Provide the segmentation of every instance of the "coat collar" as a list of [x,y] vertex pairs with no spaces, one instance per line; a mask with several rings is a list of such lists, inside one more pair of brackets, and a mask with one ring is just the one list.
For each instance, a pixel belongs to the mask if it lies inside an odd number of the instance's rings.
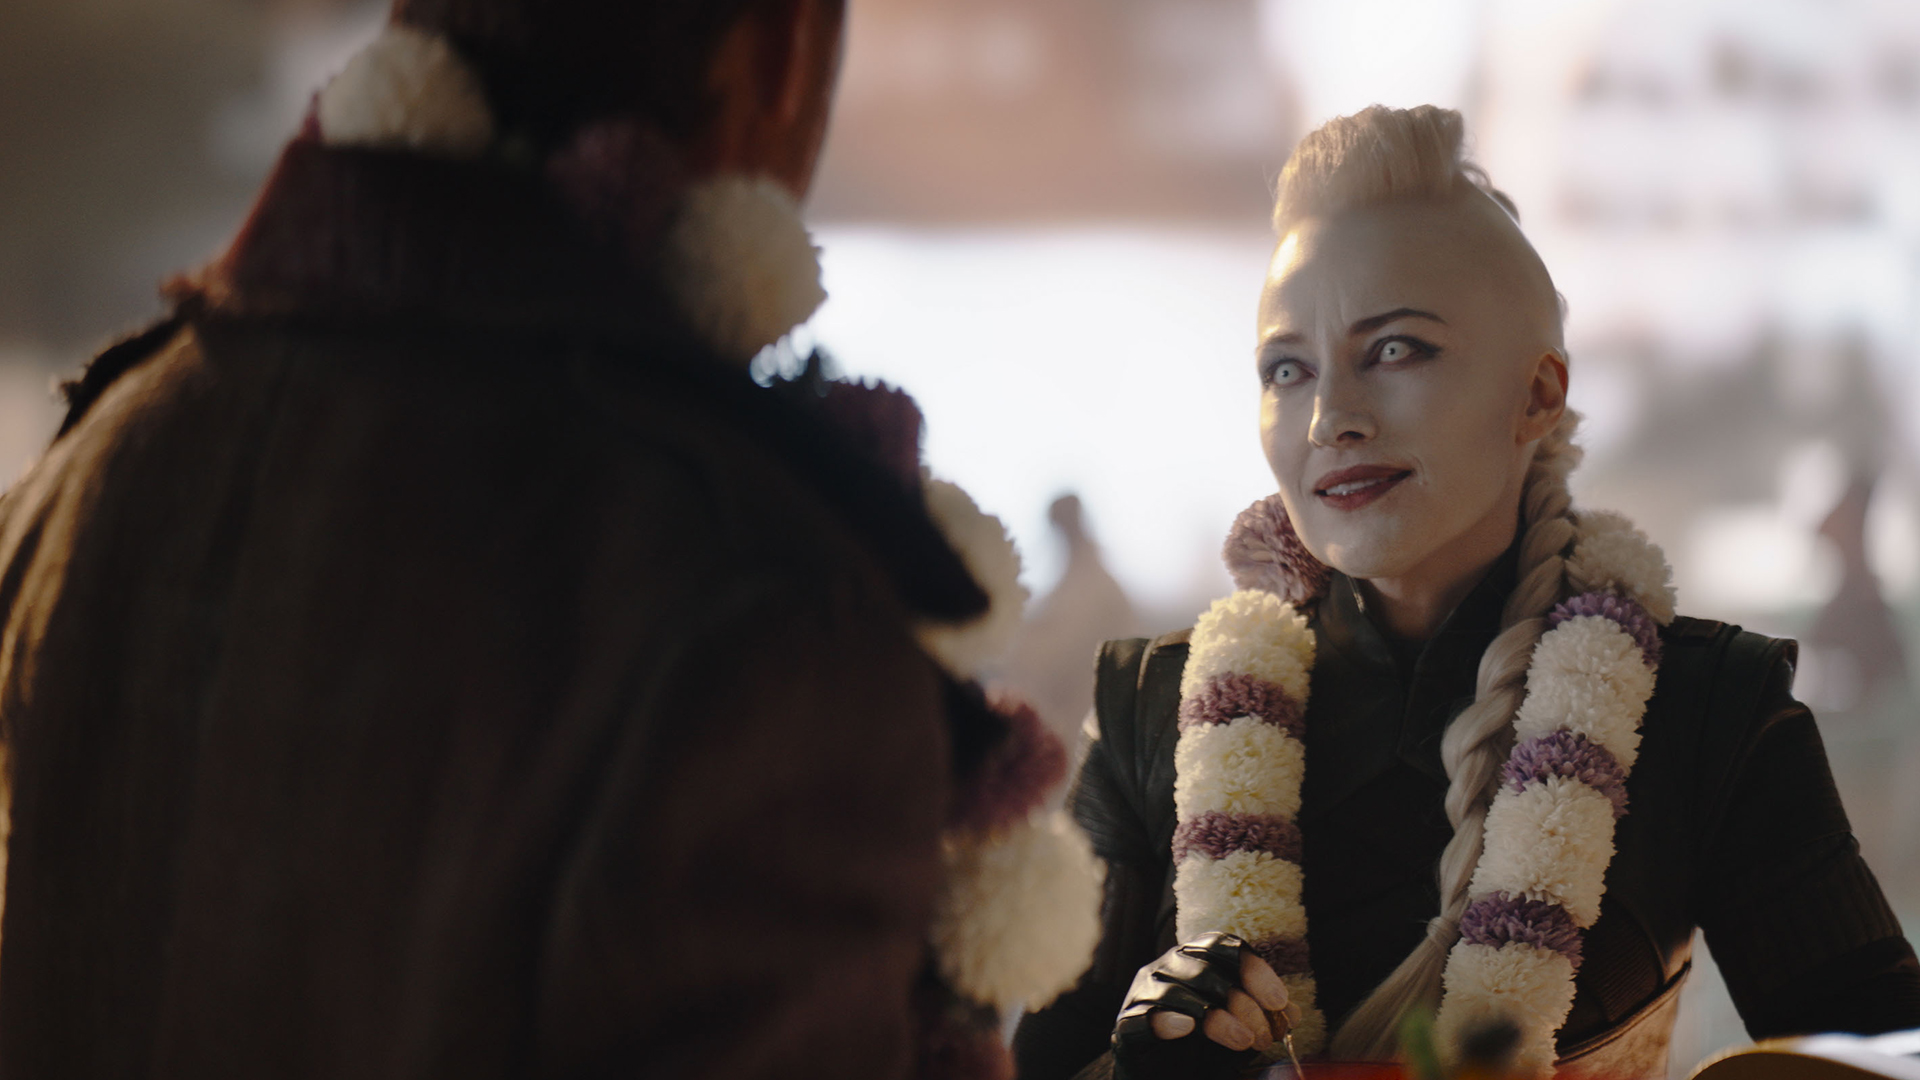
[[[542,175],[488,160],[462,161],[381,150],[326,147],[310,132],[288,144],[234,243],[213,265],[169,288],[174,297],[217,315],[314,323],[450,324],[500,330],[568,328],[577,335],[612,340],[686,336],[682,323],[647,270],[626,253],[638,249],[631,237],[615,238],[563,203]],[[635,218],[664,222],[678,188],[637,186],[635,198],[660,204]]]

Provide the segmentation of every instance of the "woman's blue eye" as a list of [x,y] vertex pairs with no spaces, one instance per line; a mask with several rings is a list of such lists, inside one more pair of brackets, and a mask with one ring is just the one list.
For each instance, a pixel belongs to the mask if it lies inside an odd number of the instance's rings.
[[1383,342],[1377,347],[1375,355],[1379,361],[1387,363],[1401,362],[1432,354],[1434,350],[1414,340],[1403,338],[1392,338]]
[[1303,376],[1302,365],[1295,361],[1287,360],[1282,360],[1269,369],[1267,381],[1270,385],[1279,386],[1285,386],[1297,381]]

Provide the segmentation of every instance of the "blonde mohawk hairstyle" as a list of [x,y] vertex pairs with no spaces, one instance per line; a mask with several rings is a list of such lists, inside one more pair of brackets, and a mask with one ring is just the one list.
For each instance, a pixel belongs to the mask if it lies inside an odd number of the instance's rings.
[[1403,110],[1374,105],[1348,116],[1336,117],[1302,138],[1279,176],[1273,220],[1276,231],[1282,234],[1303,218],[1401,199],[1450,197],[1467,186],[1488,196],[1518,222],[1514,203],[1490,184],[1483,170],[1466,159],[1464,123],[1459,112],[1428,105]]
[[[1513,719],[1525,695],[1528,664],[1554,604],[1569,594],[1566,557],[1578,535],[1567,478],[1583,454],[1574,441],[1580,416],[1568,408],[1553,431],[1539,442],[1522,491],[1517,583],[1504,606],[1500,632],[1480,658],[1474,699],[1451,721],[1442,738],[1441,757],[1450,781],[1444,804],[1455,831],[1436,868],[1442,906],[1413,952],[1349,1014],[1330,1040],[1335,1059],[1382,1060],[1396,1056],[1399,1025],[1410,1012],[1431,1009],[1441,1000],[1443,971],[1470,900],[1471,879],[1482,855],[1486,819],[1511,740]],[[1450,199],[1466,191],[1482,194],[1504,211],[1510,255],[1521,261],[1521,287],[1542,305],[1541,316],[1555,339],[1563,310],[1543,262],[1519,231],[1516,208],[1464,154],[1464,124],[1459,113],[1429,105],[1403,110],[1376,106],[1330,121],[1301,140],[1279,177],[1274,216],[1276,232],[1283,236],[1302,220],[1397,200]]]

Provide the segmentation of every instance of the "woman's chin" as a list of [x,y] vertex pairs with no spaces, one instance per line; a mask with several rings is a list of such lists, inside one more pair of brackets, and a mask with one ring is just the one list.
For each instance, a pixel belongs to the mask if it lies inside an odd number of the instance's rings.
[[1403,542],[1410,534],[1418,536],[1418,530],[1375,528],[1361,535],[1327,537],[1325,545],[1308,542],[1308,547],[1328,566],[1353,579],[1365,580],[1403,577],[1431,553],[1429,546]]
[[1399,561],[1368,554],[1334,555],[1322,560],[1331,568],[1348,577],[1357,580],[1370,580],[1380,578],[1391,578],[1399,576],[1400,565]]

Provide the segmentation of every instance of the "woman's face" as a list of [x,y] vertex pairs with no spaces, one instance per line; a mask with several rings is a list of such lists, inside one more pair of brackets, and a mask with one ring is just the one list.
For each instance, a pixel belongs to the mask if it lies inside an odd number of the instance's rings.
[[1482,568],[1510,544],[1517,524],[1519,495],[1535,442],[1550,430],[1563,410],[1566,370],[1557,348],[1557,317],[1539,309],[1554,302],[1543,273],[1529,276],[1530,248],[1492,202],[1476,192],[1443,202],[1396,202],[1303,221],[1281,239],[1261,299],[1257,364],[1263,388],[1262,433],[1265,450],[1296,532],[1317,558],[1354,578],[1409,580]]

